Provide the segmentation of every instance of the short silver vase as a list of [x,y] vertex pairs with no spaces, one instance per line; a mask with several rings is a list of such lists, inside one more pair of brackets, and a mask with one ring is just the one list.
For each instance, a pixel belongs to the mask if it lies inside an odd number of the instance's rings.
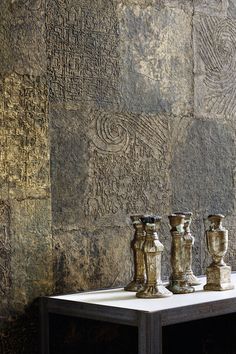
[[204,287],[204,290],[215,291],[232,290],[234,286],[231,281],[231,267],[226,265],[224,261],[224,257],[227,251],[228,247],[228,232],[222,225],[222,221],[224,216],[220,214],[213,215],[209,215],[208,220],[210,221],[210,225],[209,230],[206,231],[206,238],[208,251],[212,257],[213,261],[207,269],[206,272],[207,279],[207,283]]

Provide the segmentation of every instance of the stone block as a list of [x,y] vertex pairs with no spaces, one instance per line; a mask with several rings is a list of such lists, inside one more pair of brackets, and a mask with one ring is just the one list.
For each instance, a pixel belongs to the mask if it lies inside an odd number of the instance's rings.
[[39,200],[25,200],[23,201],[11,200],[11,247],[12,251],[11,258],[11,276],[10,305],[11,311],[22,311],[24,307],[36,298],[42,295],[51,294],[53,289],[53,268],[52,245],[51,222],[51,203],[50,198]]
[[[169,119],[167,115],[155,114],[137,114],[92,109],[69,111],[55,111],[53,127],[52,173],[53,221],[56,228],[64,227],[69,228],[87,227],[89,231],[99,227],[114,226],[126,226],[127,215],[137,212],[157,212],[163,214],[169,205],[169,183],[168,172],[170,157],[169,132]],[[60,116],[65,118],[59,122]]]
[[121,227],[110,227],[112,226],[98,229],[92,232],[83,229],[70,231],[54,230],[54,248],[55,262],[54,267],[56,286],[56,291],[62,293],[93,289],[124,286],[131,278],[131,271],[132,267],[131,256],[130,243],[134,229]]
[[194,17],[194,34],[193,38],[195,51],[194,58],[195,86],[195,95],[194,110],[197,117],[201,117],[224,120],[234,120],[236,112],[236,105],[234,97],[236,90],[235,79],[236,71],[236,63],[235,58],[236,52],[235,48],[236,40],[236,21],[232,19],[211,16],[203,14],[196,14]]
[[174,153],[171,168],[171,173],[172,207],[174,211],[190,210],[194,213],[192,226],[194,235],[196,239],[194,258],[198,272],[204,272],[207,265],[209,265],[209,259],[206,252],[205,235],[205,218],[210,214],[217,213],[221,213],[225,215],[232,215],[234,208],[234,186],[232,177],[234,169],[235,148],[234,143],[234,133],[231,129],[231,125],[223,124],[218,121],[198,119],[193,119],[187,129],[182,139],[180,134],[173,148]]
[[168,2],[168,6],[163,5],[159,7],[152,6],[142,7],[130,4],[125,5],[121,4],[118,7],[118,14],[120,26],[120,49],[121,57],[120,84],[122,96],[126,108],[134,112],[164,112],[171,113],[175,115],[186,115],[192,112],[193,103],[192,99],[193,85],[192,74],[193,68],[192,64],[191,25],[192,14],[179,6],[172,4],[172,7]]

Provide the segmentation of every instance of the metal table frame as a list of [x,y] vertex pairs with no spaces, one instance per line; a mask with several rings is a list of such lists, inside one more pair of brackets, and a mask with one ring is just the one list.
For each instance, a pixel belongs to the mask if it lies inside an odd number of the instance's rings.
[[[49,349],[49,314],[58,314],[75,317],[102,321],[138,327],[138,354],[162,354],[162,327],[164,326],[202,319],[222,315],[236,313],[236,297],[224,299],[224,292],[221,292],[223,298],[216,301],[205,302],[198,304],[150,312],[130,309],[76,301],[63,300],[56,297],[41,297],[41,354],[50,354]],[[174,295],[177,296],[187,296],[185,295]]]

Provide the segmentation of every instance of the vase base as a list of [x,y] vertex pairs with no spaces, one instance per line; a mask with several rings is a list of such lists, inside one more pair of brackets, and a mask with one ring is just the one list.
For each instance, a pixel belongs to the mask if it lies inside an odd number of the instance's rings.
[[126,286],[124,288],[125,291],[136,292],[138,292],[144,289],[145,285],[145,283],[141,281],[136,281],[134,280],[132,281]]
[[169,286],[168,284],[167,289],[171,291],[174,294],[185,294],[192,293],[196,290],[193,287],[188,285],[187,282],[185,282],[177,280],[178,281],[171,280]]
[[147,286],[141,291],[136,294],[137,297],[140,298],[162,298],[172,296],[173,294],[162,285],[154,285],[150,286]]
[[233,290],[234,288],[234,284],[230,283],[227,283],[223,284],[207,284],[204,286],[204,290],[207,291],[220,291]]
[[226,265],[220,266],[216,265],[212,265],[207,268],[207,284],[204,286],[204,290],[209,291],[221,291],[230,290],[234,289],[234,285],[231,282],[231,267],[230,267]]
[[193,274],[194,273],[190,271],[186,273],[186,276],[187,282],[190,286],[194,286],[201,285],[201,283],[197,277]]

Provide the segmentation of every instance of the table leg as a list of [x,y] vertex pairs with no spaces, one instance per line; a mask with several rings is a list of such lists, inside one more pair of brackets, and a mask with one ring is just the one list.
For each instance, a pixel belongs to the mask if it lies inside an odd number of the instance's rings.
[[160,316],[158,314],[148,313],[141,313],[140,315],[139,322],[139,326],[138,330],[139,334],[139,354],[162,354],[162,329]]
[[40,311],[41,327],[41,331],[40,335],[41,339],[41,354],[49,354],[49,317],[47,309],[47,302],[45,298],[41,298],[40,307]]

